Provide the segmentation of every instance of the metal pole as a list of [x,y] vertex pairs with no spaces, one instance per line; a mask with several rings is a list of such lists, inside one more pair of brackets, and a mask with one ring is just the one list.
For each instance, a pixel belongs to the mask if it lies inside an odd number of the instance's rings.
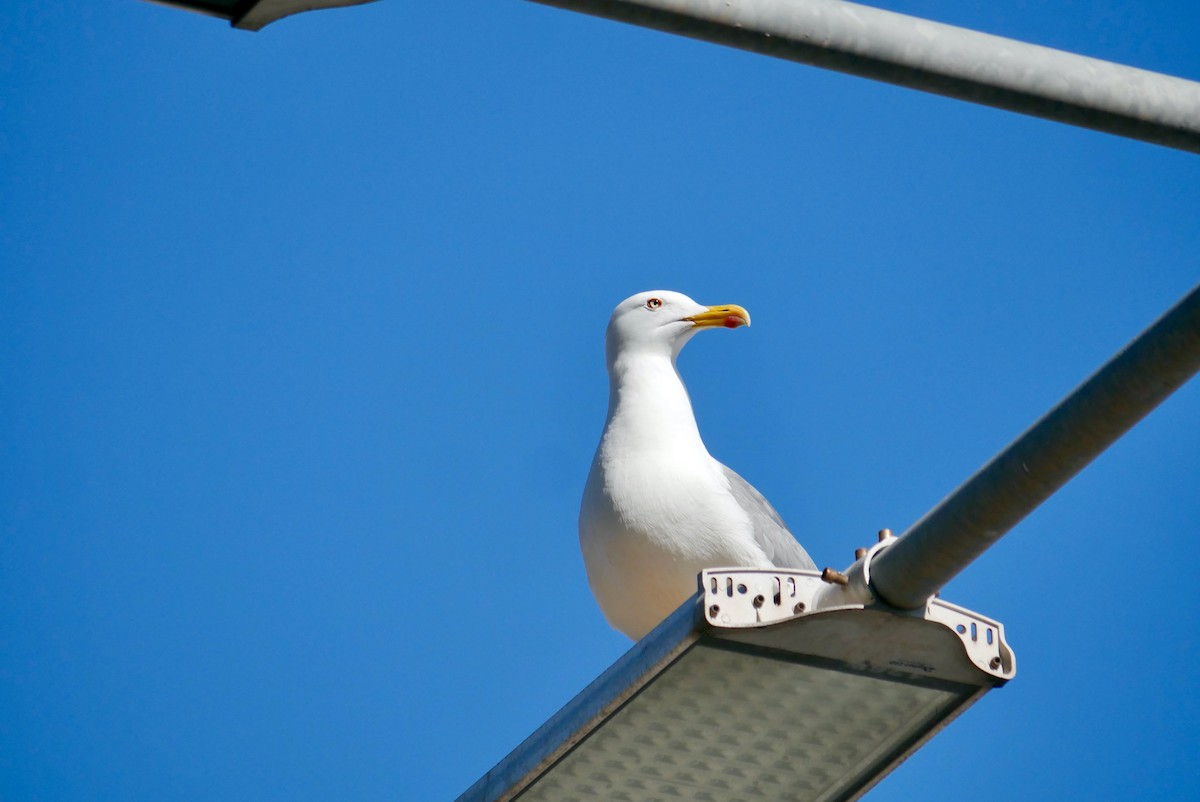
[[838,0],[533,0],[546,4],[948,96],[1180,149],[1200,153],[1200,83]]
[[1199,285],[1061,402],[914,525],[891,546],[880,552],[871,563],[870,582],[874,593],[889,604],[906,609],[920,608],[930,597],[1200,369],[1200,289]]

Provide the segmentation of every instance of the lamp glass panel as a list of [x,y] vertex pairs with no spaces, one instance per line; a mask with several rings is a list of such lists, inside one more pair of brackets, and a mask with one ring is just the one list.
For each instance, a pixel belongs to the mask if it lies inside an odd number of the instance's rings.
[[671,799],[722,802],[738,799],[828,801],[846,799],[979,690],[971,686],[856,671],[829,661],[818,661],[730,642],[704,641],[692,647],[521,793],[520,802],[603,800],[625,802]]

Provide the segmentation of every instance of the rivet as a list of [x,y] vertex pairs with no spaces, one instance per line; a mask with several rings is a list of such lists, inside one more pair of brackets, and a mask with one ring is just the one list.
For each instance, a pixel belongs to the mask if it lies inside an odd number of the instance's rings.
[[855,549],[854,555],[856,560],[861,559],[867,555],[868,549],[862,547]]
[[1000,668],[1001,664],[1001,659],[998,657],[993,657],[989,663],[990,669],[996,670]]
[[763,605],[765,600],[763,595],[760,594],[755,597],[752,602],[754,608],[761,608]]
[[797,614],[801,613],[805,611],[806,607],[805,603],[799,602],[794,605],[793,609],[793,613]]
[[879,541],[882,542],[892,537],[893,535],[892,530],[886,528],[879,530],[878,535]]
[[715,618],[718,614],[720,610],[719,605],[711,605],[708,611],[710,617]]

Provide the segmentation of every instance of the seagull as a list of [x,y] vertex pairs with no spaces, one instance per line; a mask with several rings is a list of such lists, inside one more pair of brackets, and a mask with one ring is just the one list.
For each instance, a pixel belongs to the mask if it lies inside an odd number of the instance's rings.
[[606,331],[606,353],[610,387],[607,418],[583,493],[579,517],[579,537],[590,586],[609,624],[635,641],[640,639],[696,592],[698,573],[704,568],[733,567],[815,569],[815,564],[765,498],[738,474],[711,457],[701,438],[686,389],[676,367],[676,357],[693,335],[707,328],[750,326],[750,314],[738,305],[704,306],[677,292],[658,290],[640,293],[621,302],[614,310]]

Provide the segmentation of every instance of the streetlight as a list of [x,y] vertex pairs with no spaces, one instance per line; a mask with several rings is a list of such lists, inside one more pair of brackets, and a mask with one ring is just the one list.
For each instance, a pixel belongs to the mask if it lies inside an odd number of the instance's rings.
[[[1007,682],[1015,673],[1015,660],[1000,623],[934,597],[918,610],[904,611],[858,597],[857,584],[838,572],[742,569],[704,570],[697,593],[459,798],[459,802],[618,800],[634,802],[664,799],[823,802],[857,799],[986,692]],[[872,559],[896,540],[886,536],[857,563],[868,578]]]

